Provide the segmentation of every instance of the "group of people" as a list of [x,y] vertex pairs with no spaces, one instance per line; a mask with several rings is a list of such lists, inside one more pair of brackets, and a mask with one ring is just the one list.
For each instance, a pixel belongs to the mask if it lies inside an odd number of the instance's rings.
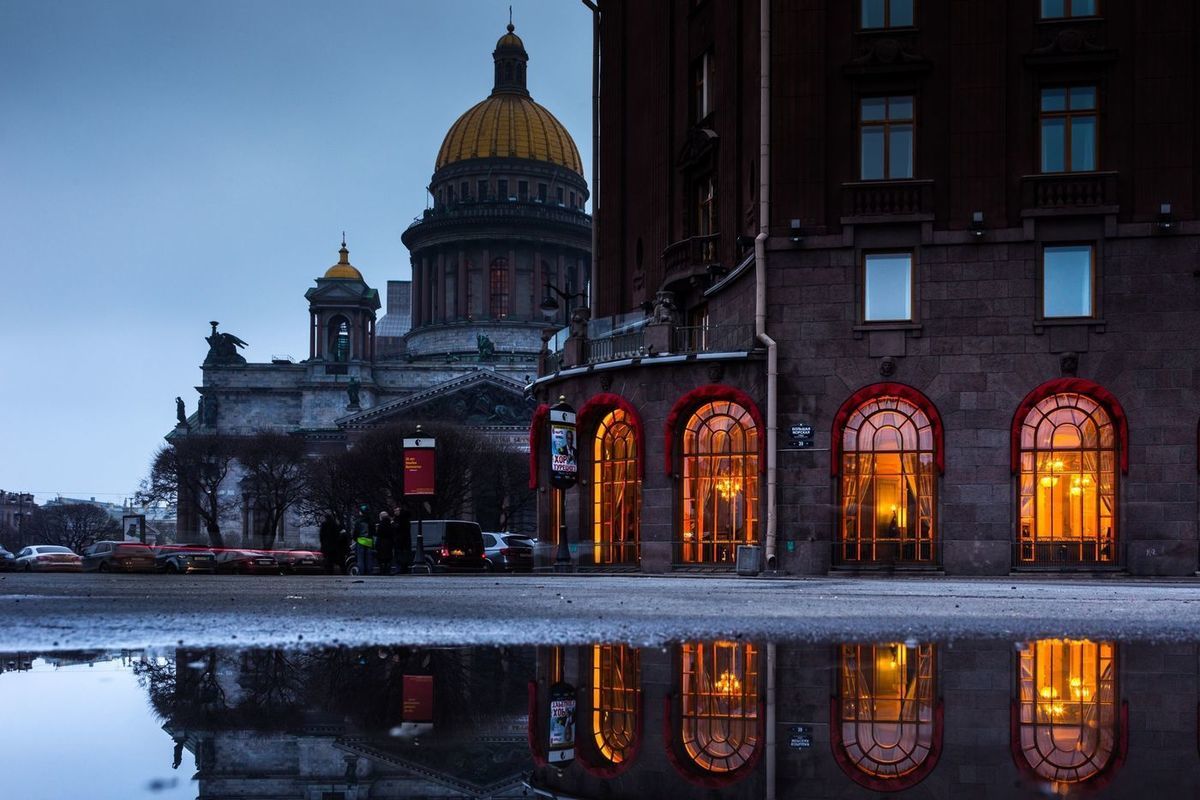
[[411,531],[411,514],[402,506],[395,506],[391,512],[381,511],[376,519],[372,519],[369,506],[364,504],[360,508],[360,513],[353,525],[353,537],[349,535],[336,516],[331,513],[326,516],[320,527],[320,547],[325,560],[327,574],[335,571],[346,572],[352,546],[358,575],[378,574],[383,575],[406,574],[410,572],[413,559],[413,547]]

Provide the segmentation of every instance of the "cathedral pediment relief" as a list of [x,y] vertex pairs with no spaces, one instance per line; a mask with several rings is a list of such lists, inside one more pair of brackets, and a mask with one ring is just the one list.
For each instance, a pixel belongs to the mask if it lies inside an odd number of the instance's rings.
[[437,420],[477,427],[529,427],[536,404],[533,398],[525,397],[522,385],[491,373],[479,373],[454,380],[440,386],[374,407],[339,420],[339,425],[346,427],[374,427],[406,419]]
[[356,282],[349,283],[344,281],[331,282],[309,289],[305,295],[308,300],[318,299],[324,301],[336,301],[343,300],[356,302],[375,293],[375,290],[371,289],[364,284]]

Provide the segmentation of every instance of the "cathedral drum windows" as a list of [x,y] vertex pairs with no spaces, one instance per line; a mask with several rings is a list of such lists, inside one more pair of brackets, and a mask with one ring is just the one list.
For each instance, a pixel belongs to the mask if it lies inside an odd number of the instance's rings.
[[1043,398],[1023,418],[1020,429],[1018,565],[1115,565],[1117,560],[1116,531],[1117,432],[1109,414],[1096,400],[1082,394],[1062,393]]
[[866,400],[849,412],[839,432],[841,443],[841,525],[836,559],[842,564],[933,564],[936,560],[936,498],[937,466],[936,449],[940,445],[930,413],[911,401],[897,396],[884,395]]
[[689,417],[683,435],[682,460],[682,533],[681,554],[683,563],[733,563],[738,545],[757,543],[757,521],[759,452],[759,430],[749,410],[736,402],[720,401],[705,403]]

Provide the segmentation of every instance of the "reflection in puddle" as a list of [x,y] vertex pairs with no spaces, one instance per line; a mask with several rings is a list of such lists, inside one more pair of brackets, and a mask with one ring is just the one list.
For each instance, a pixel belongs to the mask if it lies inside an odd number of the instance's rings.
[[[1017,797],[1033,795],[1196,796],[1200,786],[1196,711],[1200,693],[1200,662],[1196,644],[1141,644],[1051,639],[1029,642],[779,644],[732,641],[686,642],[660,649],[601,643],[587,647],[178,650],[153,653],[0,654],[0,679],[5,705],[0,741],[4,762],[27,767],[4,772],[6,795],[16,797],[282,797],[322,800],[445,797],[783,798],[862,797],[920,787],[921,797]],[[63,766],[101,764],[89,772]]]

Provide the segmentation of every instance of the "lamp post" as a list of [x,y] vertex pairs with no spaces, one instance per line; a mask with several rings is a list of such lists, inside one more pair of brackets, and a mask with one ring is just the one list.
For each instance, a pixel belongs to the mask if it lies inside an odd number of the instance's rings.
[[559,289],[547,280],[544,284],[544,297],[539,307],[546,319],[552,319],[560,307],[559,303],[556,297],[561,299],[568,304],[577,298],[586,303],[587,295],[583,292],[569,293]]
[[558,543],[555,564],[555,571],[566,572],[571,571],[571,558],[567,538],[567,528],[565,516],[565,504],[566,490],[574,486],[577,478],[576,415],[574,409],[561,394],[558,402],[549,410],[550,480],[552,487],[557,490]]

